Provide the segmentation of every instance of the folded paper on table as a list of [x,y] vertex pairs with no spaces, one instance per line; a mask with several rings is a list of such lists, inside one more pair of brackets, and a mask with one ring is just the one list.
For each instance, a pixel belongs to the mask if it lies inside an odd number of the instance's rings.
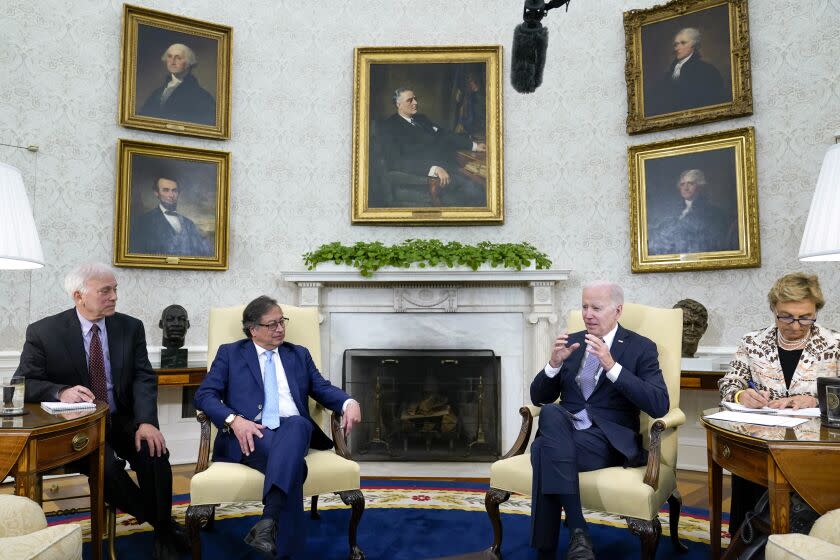
[[58,402],[41,402],[41,407],[46,411],[54,414],[74,410],[95,409],[96,404],[91,402],[72,403]]
[[795,410],[791,408],[777,409],[771,408],[766,406],[759,409],[750,408],[738,403],[730,402],[723,402],[720,404],[732,411],[741,412],[763,414],[776,414],[785,416],[820,417],[820,412],[819,408],[803,408]]
[[774,414],[746,413],[730,411],[722,411],[706,416],[706,418],[736,422],[771,426],[794,427],[808,421],[807,419]]

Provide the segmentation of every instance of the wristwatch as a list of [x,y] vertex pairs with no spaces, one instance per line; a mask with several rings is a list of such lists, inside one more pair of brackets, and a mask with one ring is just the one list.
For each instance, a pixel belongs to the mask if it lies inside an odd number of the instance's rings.
[[224,421],[225,425],[229,428],[236,417],[241,415],[239,415],[234,413],[231,413],[226,417]]

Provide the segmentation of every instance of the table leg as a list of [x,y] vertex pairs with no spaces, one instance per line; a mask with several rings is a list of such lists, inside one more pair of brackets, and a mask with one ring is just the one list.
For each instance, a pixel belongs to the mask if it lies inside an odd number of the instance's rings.
[[790,486],[784,475],[778,467],[772,457],[768,454],[768,488],[770,512],[771,529],[773,534],[782,534],[790,532],[789,531]]
[[90,459],[89,476],[91,520],[91,548],[93,556],[93,560],[102,560],[102,539],[104,527],[104,457],[105,448],[104,444],[100,443],[98,449],[89,455]]
[[708,483],[710,518],[710,535],[711,557],[714,560],[720,559],[721,554],[721,520],[722,498],[722,468],[714,460],[712,451],[713,447],[713,436],[711,431],[707,431],[707,452],[708,474]]

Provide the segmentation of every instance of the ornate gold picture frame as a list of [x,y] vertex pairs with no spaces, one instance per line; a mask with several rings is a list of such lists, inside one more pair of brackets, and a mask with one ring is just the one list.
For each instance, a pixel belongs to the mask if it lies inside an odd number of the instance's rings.
[[211,270],[226,270],[228,266],[228,236],[230,153],[226,152],[120,139],[118,147],[118,156],[114,238],[114,265],[130,267]]
[[628,104],[627,132],[631,134],[672,128],[753,114],[748,13],[748,0],[674,0],[666,4],[648,9],[624,12],[624,23],[626,46],[625,72]]
[[120,89],[119,123],[128,127],[161,132],[218,139],[230,138],[230,96],[232,27],[202,21],[130,5],[123,5],[122,62]]
[[633,272],[664,272],[760,267],[760,250],[754,128],[740,129],[630,147],[628,151],[629,167],[631,249],[631,268]]
[[504,221],[503,198],[503,133],[502,128],[501,45],[485,46],[405,47],[367,47],[355,49],[352,170],[352,224],[438,225],[500,224]]

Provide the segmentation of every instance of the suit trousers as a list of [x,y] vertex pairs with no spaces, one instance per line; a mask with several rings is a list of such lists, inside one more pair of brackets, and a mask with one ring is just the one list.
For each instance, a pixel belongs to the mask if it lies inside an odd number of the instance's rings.
[[550,550],[556,548],[560,529],[562,503],[557,495],[579,495],[579,473],[624,464],[625,457],[612,447],[603,432],[596,423],[584,430],[575,430],[571,413],[558,404],[543,405],[539,417],[539,432],[531,446],[532,482],[532,526],[531,545],[537,549]]
[[[104,494],[106,502],[135,517],[139,523],[148,522],[153,526],[168,529],[171,518],[172,496],[172,474],[168,449],[159,457],[151,456],[146,441],[141,442],[141,450],[137,451],[135,445],[135,436],[136,430],[133,419],[116,414],[109,418],[106,431],[104,477]],[[73,464],[73,468],[84,474],[89,474],[89,465],[87,461],[80,461]],[[137,474],[138,483],[134,482],[125,469],[126,461]]]
[[310,420],[301,416],[291,416],[280,419],[280,425],[275,429],[264,429],[262,438],[254,438],[255,450],[250,455],[242,457],[242,463],[263,473],[265,477],[263,496],[264,504],[269,492],[275,489],[281,490],[283,496],[277,530],[277,555],[281,557],[286,555],[291,556],[303,550],[306,537],[306,529],[303,505],[303,485],[307,475],[305,457],[308,451],[314,424]]

